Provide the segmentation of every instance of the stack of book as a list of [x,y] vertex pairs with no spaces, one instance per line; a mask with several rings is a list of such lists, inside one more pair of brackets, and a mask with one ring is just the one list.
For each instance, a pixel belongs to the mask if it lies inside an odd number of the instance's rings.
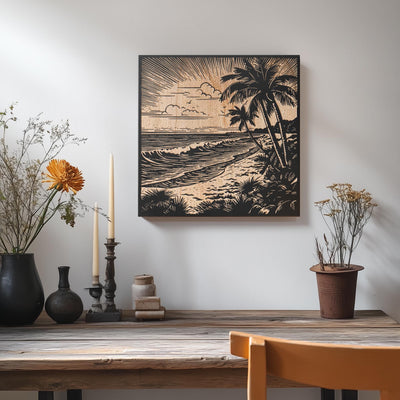
[[139,297],[135,299],[135,318],[138,320],[161,320],[165,319],[165,307],[161,306],[160,297],[156,296],[145,296],[143,297]]

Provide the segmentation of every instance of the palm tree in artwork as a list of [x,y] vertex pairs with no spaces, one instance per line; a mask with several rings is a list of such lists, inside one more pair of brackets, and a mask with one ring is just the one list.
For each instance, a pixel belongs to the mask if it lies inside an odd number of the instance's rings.
[[[287,163],[287,141],[286,132],[282,127],[283,120],[282,114],[278,102],[283,106],[290,106],[295,107],[297,104],[297,79],[295,76],[287,74],[283,75],[275,74],[270,83],[270,89],[268,97],[272,105],[272,108],[275,114],[281,137],[283,152],[285,163]],[[260,68],[266,69],[266,64],[262,63]]]
[[[279,63],[270,59],[255,58],[254,66],[249,60],[244,59],[245,68],[234,67],[234,73],[226,75],[221,78],[221,82],[234,81],[223,92],[220,99],[222,101],[229,99],[230,103],[242,103],[250,99],[249,107],[253,107],[261,110],[267,129],[268,134],[272,142],[275,152],[282,167],[287,166],[287,154],[286,133],[283,128],[282,120],[282,114],[278,104],[295,106],[297,103],[297,78],[290,73],[293,72],[296,64],[289,59]],[[277,137],[271,122],[271,116],[275,116],[280,132],[280,138],[282,145],[280,145]]]
[[239,123],[239,131],[245,130],[246,132],[261,151],[266,154],[265,150],[262,146],[260,142],[259,143],[250,130],[248,123],[255,127],[254,119],[258,116],[255,108],[250,106],[247,110],[243,104],[240,108],[236,106],[228,111],[228,115],[231,116],[230,125],[231,126]]

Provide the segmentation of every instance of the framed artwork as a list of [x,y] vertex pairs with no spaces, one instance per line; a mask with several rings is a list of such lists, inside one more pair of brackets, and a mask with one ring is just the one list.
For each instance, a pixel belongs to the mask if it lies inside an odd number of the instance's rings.
[[300,186],[300,142],[300,101],[299,97],[300,79],[300,57],[296,55],[290,56],[146,56],[139,56],[139,216],[148,217],[173,216],[212,217],[255,216],[299,216]]

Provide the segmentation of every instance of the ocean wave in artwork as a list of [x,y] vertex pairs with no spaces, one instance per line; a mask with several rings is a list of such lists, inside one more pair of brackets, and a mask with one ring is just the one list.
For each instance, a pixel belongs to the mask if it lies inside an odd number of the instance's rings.
[[143,151],[141,154],[141,161],[150,163],[157,162],[164,162],[169,159],[174,160],[184,157],[195,156],[200,154],[204,155],[204,153],[211,152],[219,152],[222,148],[227,148],[234,143],[241,141],[246,140],[246,138],[238,138],[236,139],[223,140],[215,142],[204,141],[184,146],[166,149],[159,149],[148,151]]
[[184,186],[211,179],[216,176],[220,175],[224,171],[226,166],[252,154],[256,151],[254,144],[245,137],[215,141],[204,141],[174,148],[161,148],[141,152],[141,171],[142,187],[173,187]]

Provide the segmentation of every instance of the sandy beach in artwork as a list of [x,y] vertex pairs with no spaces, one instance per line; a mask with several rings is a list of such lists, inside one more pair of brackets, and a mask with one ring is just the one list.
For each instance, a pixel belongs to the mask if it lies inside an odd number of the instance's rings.
[[230,165],[226,167],[223,173],[216,177],[207,181],[191,185],[168,189],[174,196],[183,197],[192,212],[198,204],[205,200],[230,199],[239,193],[239,187],[244,181],[251,178],[261,178],[262,177],[255,165],[258,163],[253,159],[260,154],[255,152],[255,154]]

